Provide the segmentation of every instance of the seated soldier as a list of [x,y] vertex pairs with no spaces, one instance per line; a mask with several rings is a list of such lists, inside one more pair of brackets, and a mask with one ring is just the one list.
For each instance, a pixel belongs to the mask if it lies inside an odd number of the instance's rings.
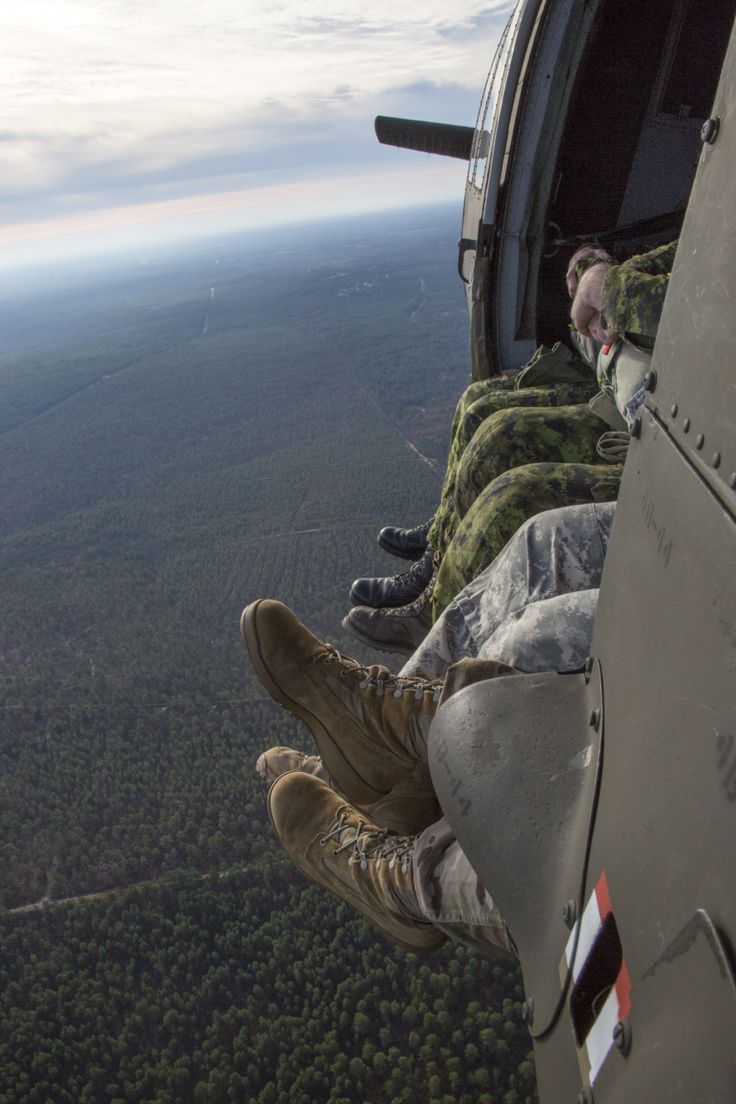
[[[502,375],[470,384],[459,399],[452,424],[449,451],[439,508],[427,522],[409,529],[392,527],[383,527],[378,536],[378,545],[392,555],[414,561],[411,568],[392,577],[355,580],[350,593],[352,605],[367,605],[376,608],[396,607],[411,602],[424,590],[431,579],[436,550],[440,555],[451,538],[451,518],[456,520],[455,487],[465,482],[460,470],[474,435],[493,414],[523,408],[551,408],[575,406],[586,403],[596,392],[595,355],[597,347],[592,340],[581,344],[580,355],[559,342],[550,349],[541,345],[528,363],[513,375]],[[509,456],[497,460],[498,470],[522,461]],[[476,463],[472,482],[489,480]],[[580,454],[574,442],[566,455],[572,461]],[[507,433],[506,449],[513,438]]]
[[464,518],[444,557],[423,592],[408,605],[392,608],[352,607],[341,624],[363,643],[391,653],[411,653],[421,644],[435,621],[466,585],[476,578],[484,568],[493,562],[526,519],[563,503],[573,505],[612,500],[617,496],[623,469],[621,464],[607,462],[598,464],[571,464],[539,463],[525,465],[502,474],[484,489]]
[[559,509],[530,519],[499,556],[438,620],[425,644],[397,677],[380,665],[365,667],[314,637],[283,604],[264,599],[247,607],[241,620],[243,639],[257,674],[272,697],[307,724],[320,751],[320,758],[283,748],[272,749],[259,758],[258,771],[271,782],[268,809],[279,838],[298,866],[314,881],[355,906],[379,931],[399,946],[422,953],[439,947],[448,935],[488,953],[513,953],[513,943],[500,913],[465,858],[437,804],[427,766],[428,729],[441,700],[470,681],[528,671],[576,669],[588,655],[598,586],[615,507],[611,503]]
[[[627,430],[644,395],[643,382],[649,359],[637,350],[653,343],[677,243],[671,243],[616,266],[607,255],[587,247],[573,255],[566,277],[573,301],[572,316],[585,337],[616,338],[625,331],[626,339],[607,357],[600,383],[611,396],[608,412],[598,417],[599,404],[549,409],[498,411],[483,422],[453,468],[454,490],[446,496],[427,535],[435,550],[429,577],[426,562],[412,581],[426,581],[425,589],[409,604],[390,608],[379,600],[392,580],[357,580],[350,593],[353,600],[362,596],[364,605],[351,609],[342,624],[364,642],[386,650],[411,651],[425,635],[432,622],[469,580],[497,554],[521,522],[534,513],[561,504],[615,498],[623,467],[615,462],[626,451],[619,438],[612,453],[599,448],[612,435],[603,433],[609,424]],[[629,366],[629,376],[624,380],[622,362]],[[444,489],[451,483],[449,466]],[[601,308],[607,327],[601,323]]]

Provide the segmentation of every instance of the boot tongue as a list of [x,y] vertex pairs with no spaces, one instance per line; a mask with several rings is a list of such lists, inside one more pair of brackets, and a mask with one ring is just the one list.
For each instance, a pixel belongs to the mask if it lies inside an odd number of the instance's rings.
[[341,806],[323,838],[325,842],[332,839],[339,851],[351,849],[358,856],[364,855],[368,858],[402,858],[413,855],[414,837],[402,837],[388,829],[377,826],[364,816],[360,816],[352,806],[347,804]]
[[392,672],[384,665],[378,664],[375,664],[359,668],[365,672],[366,677],[372,680],[378,681],[382,681],[393,678]]

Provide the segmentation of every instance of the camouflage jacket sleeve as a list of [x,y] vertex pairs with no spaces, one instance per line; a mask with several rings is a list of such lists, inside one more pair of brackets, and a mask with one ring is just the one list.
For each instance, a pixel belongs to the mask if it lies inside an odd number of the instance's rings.
[[675,241],[642,255],[633,257],[620,265],[611,266],[606,277],[601,312],[604,328],[620,333],[628,333],[654,339],[656,334],[677,245]]

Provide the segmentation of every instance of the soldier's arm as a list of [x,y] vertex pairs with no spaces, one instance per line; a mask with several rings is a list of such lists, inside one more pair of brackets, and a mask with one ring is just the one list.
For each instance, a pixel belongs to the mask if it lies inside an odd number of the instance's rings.
[[601,310],[602,323],[609,332],[628,333],[653,339],[656,335],[669,280],[677,243],[673,242],[608,269],[604,283]]
[[621,268],[632,268],[642,273],[652,275],[661,275],[671,272],[678,243],[677,239],[671,242],[657,247],[649,252],[633,256],[622,263]]

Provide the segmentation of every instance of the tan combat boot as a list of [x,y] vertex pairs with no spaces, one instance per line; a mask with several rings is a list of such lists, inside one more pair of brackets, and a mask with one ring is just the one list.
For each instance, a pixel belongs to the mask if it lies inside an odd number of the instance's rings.
[[428,953],[437,949],[445,942],[445,935],[422,917],[414,888],[412,872],[415,837],[402,837],[379,828],[319,779],[298,770],[281,776],[271,787],[268,797],[269,815],[281,842],[300,869],[313,881],[353,906],[393,944],[415,953]]
[[258,775],[266,784],[271,785],[281,775],[293,770],[299,770],[320,778],[329,783],[329,776],[319,756],[312,755],[284,746],[278,746],[269,749],[261,754],[256,761],[255,768]]
[[429,726],[436,712],[443,683],[395,677],[382,665],[365,666],[340,654],[334,647],[319,640],[280,602],[263,598],[247,607],[241,618],[241,635],[258,677],[273,698],[309,726],[331,781],[351,802],[362,805],[378,801],[427,761],[426,743]]
[[[359,810],[378,826],[401,835],[416,835],[442,816],[427,767],[419,766],[394,786],[390,792],[376,802],[363,807]],[[286,747],[274,747],[261,754],[256,763],[256,771],[264,782],[270,785],[280,776],[290,771],[297,770],[319,778],[335,789],[320,756],[309,756],[300,751]]]
[[416,835],[441,818],[442,812],[438,802],[427,766],[423,764],[416,767],[414,771],[396,784],[384,797],[366,806],[364,811],[375,824],[399,835]]

